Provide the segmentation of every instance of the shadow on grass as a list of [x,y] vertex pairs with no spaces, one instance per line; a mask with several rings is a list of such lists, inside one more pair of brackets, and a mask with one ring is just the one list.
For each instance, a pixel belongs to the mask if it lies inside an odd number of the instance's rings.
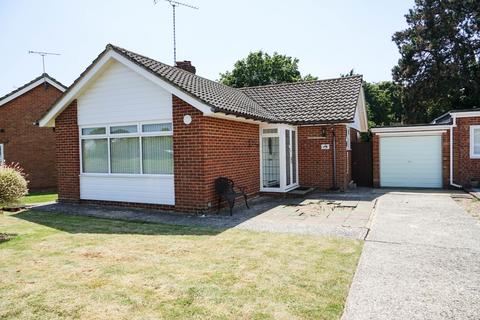
[[78,216],[58,213],[28,210],[10,216],[20,219],[73,234],[83,233],[106,234],[128,234],[151,235],[198,235],[213,236],[224,231],[220,229],[213,229],[201,227],[193,227],[143,222],[125,221],[99,218],[84,216]]

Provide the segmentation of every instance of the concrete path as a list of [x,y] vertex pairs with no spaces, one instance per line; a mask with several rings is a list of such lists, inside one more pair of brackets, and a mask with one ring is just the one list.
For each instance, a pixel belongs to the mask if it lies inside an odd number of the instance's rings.
[[363,240],[368,232],[370,217],[375,200],[379,195],[369,190],[356,193],[309,194],[306,198],[282,198],[265,196],[250,200],[250,209],[246,209],[243,205],[235,208],[233,216],[229,216],[226,210],[222,210],[221,214],[203,215],[194,215],[144,210],[72,204],[50,204],[35,206],[35,210],[123,220],[216,228],[222,229],[235,228],[259,231],[319,235],[350,238]]
[[446,194],[392,192],[381,196],[378,200],[372,223],[349,295],[343,319],[480,319],[480,222],[465,212]]

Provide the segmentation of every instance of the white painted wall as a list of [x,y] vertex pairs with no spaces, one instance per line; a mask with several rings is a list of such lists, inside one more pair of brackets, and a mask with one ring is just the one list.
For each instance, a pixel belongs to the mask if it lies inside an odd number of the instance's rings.
[[360,111],[358,105],[355,112],[354,121],[353,123],[349,123],[348,126],[355,129],[359,131],[361,131],[360,116]]
[[90,85],[85,90],[77,99],[78,117],[78,122],[79,126],[103,123],[113,123],[134,122],[155,120],[172,119],[172,94],[135,72],[116,61],[112,61],[103,73]]
[[161,177],[130,177],[110,175],[110,176],[81,175],[80,180],[80,199],[114,201],[159,204],[174,205],[174,177],[163,176]]
[[[87,87],[77,99],[78,119],[79,126],[87,126],[99,124],[117,124],[150,121],[172,121],[172,95],[164,89],[118,62],[112,62],[109,66]],[[80,181],[80,199],[130,202],[175,205],[174,186],[174,175],[151,175],[81,174]]]
[[403,136],[381,137],[379,146],[380,150],[380,183],[382,187],[419,187],[442,188],[442,144],[440,135],[422,136],[416,136]]

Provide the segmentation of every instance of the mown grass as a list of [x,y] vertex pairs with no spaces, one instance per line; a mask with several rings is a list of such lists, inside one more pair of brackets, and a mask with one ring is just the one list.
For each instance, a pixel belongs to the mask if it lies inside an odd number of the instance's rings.
[[24,204],[34,204],[48,202],[56,201],[58,198],[58,194],[53,190],[46,190],[44,191],[32,192],[30,193],[26,196],[21,199],[21,203]]
[[338,319],[341,315],[347,294],[362,247],[362,242],[358,241],[310,236],[264,233],[233,229],[222,231],[200,228],[116,221],[33,211],[26,211],[21,213],[0,215],[0,232],[18,234],[14,239],[0,244],[0,319]]

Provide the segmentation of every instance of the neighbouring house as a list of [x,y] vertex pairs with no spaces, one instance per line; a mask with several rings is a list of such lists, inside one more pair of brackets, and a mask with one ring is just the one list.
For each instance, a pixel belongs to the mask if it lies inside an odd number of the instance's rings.
[[38,120],[66,90],[65,86],[47,74],[43,74],[8,94],[0,98],[0,162],[4,161],[8,163],[14,162],[20,164],[28,175],[29,189],[40,189],[53,188],[57,187],[55,134],[53,128],[40,128],[35,124]]
[[467,110],[453,110],[433,120],[430,124],[409,126],[396,126],[372,128],[373,136],[373,175],[374,185],[378,187],[428,187],[432,188],[463,187],[470,187],[471,179],[480,180],[480,109],[471,109]]
[[229,177],[253,195],[262,192],[287,192],[300,186],[310,186],[326,189],[336,187],[344,190],[351,180],[350,143],[358,139],[359,133],[368,131],[361,76],[355,76],[326,80],[235,89],[195,75],[195,68],[187,61],[179,62],[173,67],[113,45],[108,45],[105,49],[52,107],[39,122],[41,127],[55,127],[57,139],[57,155],[59,200],[173,210],[183,212],[204,212],[213,210],[217,201],[214,189],[214,180],[221,176]]

